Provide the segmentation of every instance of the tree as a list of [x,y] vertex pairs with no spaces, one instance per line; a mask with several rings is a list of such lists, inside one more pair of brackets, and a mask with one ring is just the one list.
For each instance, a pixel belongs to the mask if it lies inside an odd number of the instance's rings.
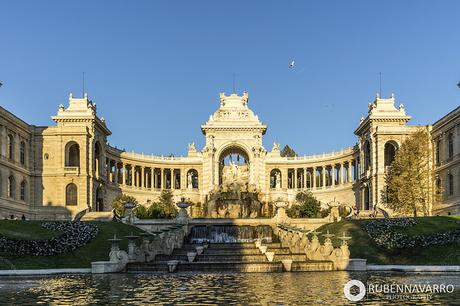
[[283,157],[296,157],[297,155],[295,151],[291,148],[290,149],[289,145],[285,145],[283,149],[281,150],[280,155]]
[[143,206],[139,206],[136,210],[136,216],[141,219],[171,219],[177,217],[178,211],[174,203],[173,198],[172,192],[169,190],[163,190],[160,195],[159,201],[153,203],[147,208]]
[[291,207],[287,209],[287,216],[294,218],[311,218],[320,217],[321,213],[321,206],[320,202],[316,199],[312,193],[308,191],[301,191],[296,196],[296,200],[297,204],[292,205]]
[[113,201],[112,203],[112,207],[115,211],[115,213],[119,216],[124,216],[124,212],[125,210],[124,205],[127,203],[132,203],[136,205],[137,207],[138,203],[138,202],[136,198],[132,196],[120,193]]
[[391,209],[398,214],[403,215],[407,215],[412,214],[416,217],[420,212],[428,216],[432,199],[435,197],[433,185],[433,178],[430,169],[430,157],[432,153],[430,146],[430,137],[428,133],[425,129],[419,129],[405,140],[396,154],[394,160],[391,165],[387,170],[385,177],[386,187],[382,192],[382,201]]

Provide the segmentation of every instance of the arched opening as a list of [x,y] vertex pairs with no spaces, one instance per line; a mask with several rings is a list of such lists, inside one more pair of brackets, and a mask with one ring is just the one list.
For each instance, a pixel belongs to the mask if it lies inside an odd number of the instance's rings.
[[8,143],[8,157],[10,160],[14,160],[14,136],[11,134],[10,133],[7,137]]
[[282,187],[281,178],[281,171],[278,169],[272,169],[270,173],[270,188],[275,189],[275,188],[278,189]]
[[69,142],[66,146],[66,153],[65,166],[72,167],[79,167],[80,165],[80,149],[78,143],[74,142]]
[[78,203],[78,193],[77,186],[73,183],[71,183],[66,186],[66,205],[70,206],[77,205]]
[[96,176],[100,176],[101,175],[103,170],[102,167],[102,148],[99,141],[96,141],[94,151],[94,169]]
[[368,186],[366,186],[363,191],[364,193],[364,198],[363,209],[365,210],[369,210],[370,208],[370,190]]
[[26,145],[24,141],[21,141],[20,146],[20,163],[21,165],[25,165],[26,161]]
[[15,197],[15,180],[13,175],[10,175],[8,178],[7,192],[7,196],[14,199]]
[[190,169],[187,173],[187,188],[192,189],[198,189],[199,187],[199,179],[197,170],[193,169]]
[[101,186],[98,186],[96,190],[96,211],[104,211],[104,210],[103,192]]
[[20,184],[20,200],[22,201],[26,201],[26,190],[27,184],[25,180],[22,180]]
[[370,168],[371,158],[370,144],[369,141],[366,141],[364,144],[364,170],[366,171]]
[[385,142],[384,151],[384,166],[387,167],[392,165],[390,164],[394,161],[397,149],[397,145],[394,142],[390,141],[386,143]]
[[240,185],[246,185],[249,181],[249,159],[248,155],[244,150],[239,147],[231,147],[226,149],[220,154],[219,161],[219,184],[222,185],[236,183]]

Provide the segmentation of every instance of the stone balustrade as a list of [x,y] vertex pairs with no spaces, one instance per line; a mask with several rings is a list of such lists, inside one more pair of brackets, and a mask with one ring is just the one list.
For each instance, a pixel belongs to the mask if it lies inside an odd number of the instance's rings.
[[141,234],[143,240],[139,241],[140,236],[135,235],[132,233],[125,237],[128,241],[128,248],[126,251],[120,249],[119,244],[122,239],[120,239],[115,236],[108,240],[112,243],[109,255],[109,261],[92,262],[92,273],[107,273],[123,271],[128,263],[135,262],[148,262],[154,260],[156,255],[170,255],[175,248],[179,248],[183,245],[187,232],[187,225],[181,224],[176,224],[159,231],[149,232],[145,232]]
[[[335,235],[328,232],[322,235],[325,239],[323,244],[320,243],[318,236],[322,232],[306,230],[302,228],[283,223],[277,225],[274,230],[275,234],[278,236],[283,247],[288,247],[292,253],[305,253],[308,260],[314,260],[319,261],[328,260],[333,262],[335,270],[346,270],[348,267],[350,259],[350,253],[347,241],[352,237],[347,237],[344,232],[343,236],[337,238],[342,241],[340,247],[334,247],[331,240]],[[307,236],[311,234],[311,239]]]

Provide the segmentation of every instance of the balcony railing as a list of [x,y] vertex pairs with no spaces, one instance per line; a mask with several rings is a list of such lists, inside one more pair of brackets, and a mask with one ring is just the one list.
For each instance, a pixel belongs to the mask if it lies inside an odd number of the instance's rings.
[[80,174],[79,169],[80,171],[80,168],[75,166],[65,166],[64,169],[64,173],[67,174],[71,174],[78,175]]

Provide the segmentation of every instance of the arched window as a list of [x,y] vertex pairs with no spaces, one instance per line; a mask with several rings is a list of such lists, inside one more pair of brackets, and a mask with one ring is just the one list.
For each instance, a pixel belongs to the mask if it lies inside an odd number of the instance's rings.
[[453,195],[454,191],[454,178],[452,174],[448,174],[448,191],[450,196]]
[[394,142],[388,142],[385,144],[384,151],[384,166],[387,167],[391,165],[395,158],[397,148]]
[[71,142],[66,145],[66,155],[65,166],[72,167],[79,167],[80,165],[80,152],[79,145],[75,142]]
[[448,159],[453,158],[454,152],[454,148],[453,137],[454,137],[452,132],[451,131],[448,135]]
[[10,134],[8,136],[8,158],[12,160],[14,160],[14,136]]
[[187,173],[187,188],[199,189],[199,179],[197,170],[193,169],[190,169]]
[[95,144],[94,155],[94,170],[98,177],[99,176],[102,174],[102,148],[98,140]]
[[78,201],[78,195],[77,186],[73,183],[71,183],[67,185],[66,190],[66,205],[77,205]]
[[24,180],[22,180],[20,184],[20,200],[22,201],[26,201],[26,181]]
[[26,145],[24,141],[21,141],[20,146],[20,161],[21,165],[25,165],[26,161],[25,162],[26,150]]
[[270,188],[281,188],[281,171],[278,169],[272,169],[270,173]]
[[15,180],[13,175],[10,175],[8,178],[7,193],[8,197],[13,198],[15,197]]
[[371,158],[370,145],[369,141],[366,141],[364,145],[364,170],[366,171],[370,168]]

